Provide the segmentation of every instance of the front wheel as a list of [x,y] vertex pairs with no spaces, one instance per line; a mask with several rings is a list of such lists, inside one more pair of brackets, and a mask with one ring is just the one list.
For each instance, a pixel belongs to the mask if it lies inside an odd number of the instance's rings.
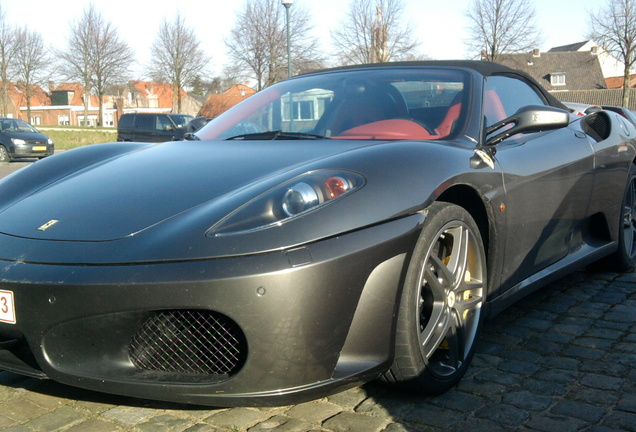
[[384,376],[386,381],[414,391],[431,394],[441,394],[456,385],[466,371],[473,355],[483,318],[483,308],[486,298],[487,277],[485,251],[478,227],[468,212],[457,205],[439,202],[431,205],[423,228],[410,261],[400,301],[396,334],[395,358],[390,370]]
[[0,145],[0,162],[10,162],[11,160],[11,158],[8,152],[4,146]]

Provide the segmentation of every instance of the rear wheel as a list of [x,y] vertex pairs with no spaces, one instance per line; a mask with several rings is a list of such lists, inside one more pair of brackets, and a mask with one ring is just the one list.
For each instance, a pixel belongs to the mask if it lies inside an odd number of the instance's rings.
[[410,261],[400,303],[396,336],[395,358],[392,367],[384,376],[387,381],[415,391],[432,394],[442,393],[453,387],[462,377],[470,363],[481,326],[487,285],[485,252],[477,225],[466,210],[456,205],[438,202],[431,205],[425,224]]
[[624,271],[628,270],[636,265],[636,166],[632,164],[629,171],[628,179],[623,197],[621,218],[618,238],[619,248],[613,255],[609,257],[608,261],[617,271]]

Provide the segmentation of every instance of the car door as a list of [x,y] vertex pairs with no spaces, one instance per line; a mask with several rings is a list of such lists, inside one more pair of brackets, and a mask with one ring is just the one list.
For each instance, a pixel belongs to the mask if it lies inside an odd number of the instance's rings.
[[[502,271],[501,290],[506,290],[568,255],[573,243],[572,239],[578,234],[581,221],[587,213],[593,181],[594,153],[586,135],[569,127],[556,130],[516,135],[495,146],[496,158],[503,171],[503,181],[505,189],[504,209],[506,220],[504,263]],[[517,77],[507,76],[491,76],[485,84],[485,102],[486,126],[515,113],[520,107],[528,105],[545,105],[544,99],[531,83]]]
[[141,142],[155,142],[157,138],[155,131],[156,131],[155,126],[156,122],[154,114],[137,114],[135,120],[134,137],[134,141]]

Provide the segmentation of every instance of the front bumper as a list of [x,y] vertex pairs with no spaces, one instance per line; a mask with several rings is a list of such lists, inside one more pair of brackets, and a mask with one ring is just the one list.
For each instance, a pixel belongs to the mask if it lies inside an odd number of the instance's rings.
[[[130,265],[52,265],[0,260],[0,290],[10,292],[15,305],[15,324],[0,323],[0,368],[18,373],[41,377],[88,389],[143,398],[219,406],[289,404],[307,400],[373,379],[390,366],[392,359],[394,318],[405,264],[420,231],[423,216],[415,215],[287,251],[223,259]],[[233,359],[197,369],[198,364],[229,357]],[[214,345],[212,356],[199,357],[202,348]],[[210,318],[221,325],[212,329],[199,321]],[[182,336],[196,334],[206,339],[202,342]],[[187,314],[187,323],[178,321]]]
[[25,144],[19,144],[13,145],[13,149],[9,149],[9,151],[11,158],[19,159],[20,158],[35,158],[33,157],[41,158],[53,155],[54,153],[54,144],[28,143]]

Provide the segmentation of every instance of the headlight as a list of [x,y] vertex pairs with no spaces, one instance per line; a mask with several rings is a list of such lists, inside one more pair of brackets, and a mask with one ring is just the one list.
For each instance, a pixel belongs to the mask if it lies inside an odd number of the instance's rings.
[[363,176],[355,172],[343,170],[320,170],[300,176],[271,189],[245,204],[213,226],[206,234],[217,236],[237,234],[265,229],[274,226],[278,226],[321,208],[341,198],[363,186],[365,181]]
[[49,145],[53,145],[54,143],[52,139],[50,138],[48,138],[48,141],[47,141]]
[[16,145],[22,145],[26,144],[26,141],[21,139],[13,138],[11,138],[11,141]]

